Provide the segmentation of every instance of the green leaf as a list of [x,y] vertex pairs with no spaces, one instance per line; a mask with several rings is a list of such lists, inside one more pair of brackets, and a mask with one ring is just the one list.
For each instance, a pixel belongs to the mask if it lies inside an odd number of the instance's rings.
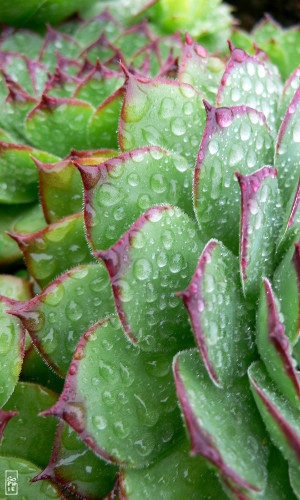
[[[64,56],[70,59],[76,58],[79,54],[82,47],[77,40],[66,34],[59,31],[54,30],[50,24],[47,24],[47,30],[41,50],[39,56],[39,60],[46,65],[49,69],[52,74],[56,66],[57,61],[57,57],[56,55],[57,51],[61,52]],[[67,2],[69,0],[62,0]]]
[[37,159],[33,158],[39,173],[40,189],[40,195],[45,215],[49,223],[58,222],[62,217],[80,212],[83,205],[83,185],[79,171],[73,164],[74,159],[81,165],[88,165],[97,164],[115,155],[116,151],[106,150],[96,150],[94,151],[83,151],[79,152],[71,151],[70,155],[65,160],[55,163],[43,163]]
[[239,272],[238,259],[219,242],[211,240],[206,246],[201,256],[194,275],[187,289],[180,294],[189,313],[196,340],[206,368],[213,382],[219,386],[230,385],[235,377],[240,377],[246,373],[249,363],[253,357],[253,350],[254,346],[249,325],[248,311],[241,292]]
[[241,227],[240,258],[241,274],[243,286],[246,296],[255,301],[258,295],[262,276],[270,277],[272,273],[276,242],[281,221],[279,195],[276,177],[276,170],[271,167],[264,167],[248,176],[244,176],[236,172],[241,191]]
[[94,108],[86,102],[74,99],[55,98],[46,96],[44,93],[40,102],[29,115],[26,121],[26,135],[31,142],[37,147],[56,154],[62,157],[66,156],[72,148],[80,150],[88,148],[87,129],[89,120],[93,114]]
[[46,162],[54,162],[58,160],[57,157],[30,147],[19,144],[0,142],[0,203],[15,204],[25,203],[37,201],[38,197],[38,173],[33,161],[30,156],[34,155],[38,160]]
[[216,477],[215,472],[209,468],[202,457],[190,457],[188,444],[185,440],[177,442],[174,449],[171,450],[168,455],[155,463],[155,464],[143,469],[121,469],[120,478],[120,486],[127,498],[138,499],[146,499],[163,498],[166,500],[181,500],[186,497],[195,500],[201,498],[205,499],[218,500],[225,499],[225,495],[219,482]]
[[29,483],[34,475],[40,472],[40,468],[28,461],[22,458],[4,457],[0,457],[0,482],[1,486],[0,493],[1,497],[5,499],[5,486],[6,482],[5,471],[18,471],[18,476],[17,481],[19,493],[24,497],[30,498],[49,499],[62,498],[62,493],[55,485],[48,481],[34,484]]
[[175,205],[181,208],[194,220],[194,214],[191,196],[193,177],[193,171],[184,158],[165,151],[158,147],[145,147],[125,153],[117,157],[91,167],[78,165],[82,176],[85,189],[85,220],[88,238],[93,248],[97,250],[106,250],[116,243],[137,219],[148,209],[154,205],[159,205],[165,203]]
[[11,411],[7,412],[1,409],[0,410],[0,443],[1,445],[2,436],[7,424],[10,420],[12,418],[18,414],[18,412],[16,411]]
[[178,78],[180,82],[192,85],[198,92],[202,92],[207,100],[215,104],[219,83],[224,72],[225,68],[225,64],[220,58],[209,55],[205,48],[193,41],[191,37],[186,33],[186,42],[183,51],[178,73]]
[[241,49],[233,47],[230,43],[231,57],[221,81],[219,88],[217,100],[217,104],[223,106],[242,105],[246,105],[263,112],[266,118],[268,124],[273,133],[276,131],[276,125],[278,105],[278,100],[281,94],[281,82],[279,76],[271,72],[269,66],[256,56],[251,56]]
[[23,325],[28,331],[35,345],[50,366],[61,376],[65,376],[67,372],[77,344],[84,332],[95,322],[108,316],[115,312],[114,302],[107,270],[101,262],[97,264],[75,268],[60,277],[52,283],[39,295],[35,296],[32,300],[12,308],[12,313],[22,320]]
[[37,105],[38,101],[35,97],[31,97],[30,95],[11,84],[9,87],[9,93],[5,101],[0,110],[0,122],[11,132],[16,136],[19,142],[23,142],[26,136],[25,125],[25,121],[28,115]]
[[293,490],[295,494],[298,499],[300,498],[300,480],[299,467],[294,466],[296,465],[291,465],[289,470],[290,480],[291,485]]
[[93,42],[98,39],[102,32],[105,31],[106,35],[111,39],[113,39],[119,34],[121,27],[120,25],[112,15],[107,10],[103,10],[103,12],[99,13],[95,18],[89,19],[83,23],[80,24],[75,34],[75,38],[85,47]]
[[273,141],[263,115],[255,110],[242,106],[227,108],[215,108],[206,103],[207,121],[205,130],[198,155],[194,180],[194,200],[195,210],[203,236],[207,241],[211,238],[216,238],[222,241],[234,254],[238,254],[239,242],[239,229],[241,206],[239,185],[234,174],[235,170],[244,175],[248,175],[264,164],[270,164],[273,159]]
[[294,246],[292,246],[286,254],[278,267],[275,271],[272,282],[274,287],[274,291],[280,302],[280,309],[284,319],[285,331],[289,341],[293,346],[296,343],[299,335],[299,318],[300,308],[299,304],[300,296],[299,298],[300,274],[300,254],[300,245],[299,243]]
[[224,478],[234,486],[258,493],[264,491],[267,479],[267,468],[268,448],[262,444],[265,432],[249,390],[246,377],[235,379],[230,389],[226,390],[219,389],[213,384],[206,371],[197,349],[179,353],[174,359],[173,368],[177,392],[191,440],[193,455],[201,455],[217,467]]
[[242,49],[248,53],[252,54],[254,52],[253,43],[252,37],[250,36],[248,32],[242,30],[234,26],[230,35],[230,40],[233,45],[238,48]]
[[[176,292],[186,288],[191,278],[203,247],[196,224],[180,209],[165,205],[149,209],[116,244],[107,251],[95,253],[97,257],[103,259],[109,272],[118,312],[125,331],[131,340],[138,343],[141,349],[150,351],[176,352],[180,349],[194,345],[188,322],[188,315],[180,298],[176,296]],[[188,247],[190,252],[185,252]]]
[[283,223],[282,228],[279,235],[277,245],[277,253],[279,257],[286,253],[293,244],[299,240],[300,236],[300,208],[299,204],[300,198],[300,177],[297,185],[296,192],[292,194],[286,206],[283,218]]
[[59,275],[76,265],[89,263],[94,260],[89,251],[88,245],[85,238],[83,214],[76,214],[67,217],[56,223],[54,223],[35,233],[27,235],[20,235],[9,233],[11,237],[16,240],[24,256],[28,270],[39,285],[43,288]]
[[2,456],[16,456],[31,461],[39,467],[45,467],[50,458],[57,422],[53,419],[47,419],[39,417],[38,413],[44,410],[57,401],[57,395],[50,390],[36,384],[19,382],[16,386],[14,391],[8,402],[4,406],[3,410],[16,410],[20,413],[8,423],[5,430],[0,448],[0,452]]
[[300,395],[300,384],[299,375],[295,368],[291,353],[291,346],[285,332],[285,328],[283,320],[280,316],[280,311],[278,302],[273,292],[270,282],[265,277],[261,289],[257,320],[257,343],[260,356],[266,367],[270,376],[284,395],[294,404],[299,405]]
[[24,353],[25,331],[19,319],[14,318],[6,313],[12,306],[12,300],[6,297],[0,296],[0,322],[1,326],[0,339],[0,353],[1,357],[0,376],[0,408],[8,400],[13,391],[18,380],[22,365],[22,361]]
[[77,496],[88,498],[103,498],[113,489],[116,478],[117,467],[102,460],[89,449],[74,430],[64,422],[60,422],[58,426],[54,441],[53,450],[50,461],[46,468],[40,474],[34,478],[33,482],[48,479]]
[[120,114],[124,99],[124,87],[121,87],[103,102],[93,114],[88,125],[88,139],[89,147],[94,148],[98,148],[100,147],[114,149],[118,149],[118,138],[116,134],[119,124]]
[[32,287],[30,283],[24,279],[16,276],[1,274],[0,277],[0,295],[5,296],[11,299],[21,301],[29,300],[32,296]]
[[289,106],[299,86],[300,82],[300,65],[289,78],[286,82],[282,93],[279,105],[278,118],[278,129],[287,112]]
[[91,63],[96,64],[98,59],[105,64],[107,63],[109,59],[116,55],[120,53],[117,48],[111,43],[109,39],[103,31],[98,38],[92,43],[81,51],[79,55],[88,59]]
[[[20,379],[25,382],[33,382],[41,385],[54,391],[54,392],[61,393],[63,386],[64,381],[47,365],[45,361],[37,350],[32,343],[31,344],[25,353],[23,360],[22,370],[20,375]],[[28,337],[31,341],[29,334],[27,332],[26,337]]]
[[298,182],[300,174],[300,86],[294,96],[290,104],[280,128],[277,140],[275,160],[275,164],[278,174],[278,184],[284,204],[287,204],[295,193],[296,189],[296,183]]
[[51,78],[47,83],[45,87],[44,91],[48,96],[56,98],[71,98],[73,95],[78,85],[82,80],[79,78],[64,72],[60,68],[58,64],[54,71],[55,72]]
[[61,397],[56,405],[42,414],[47,415],[54,415],[64,419],[93,450],[97,454],[107,460],[140,467],[149,464],[172,447],[182,432],[182,427],[171,370],[172,353],[155,354],[144,352],[128,340],[117,317],[96,324],[85,333],[77,347]]
[[22,29],[10,31],[5,34],[3,32],[2,35],[0,45],[2,51],[13,52],[23,54],[32,59],[37,59],[43,43],[43,38],[38,34],[34,32],[28,30]]
[[279,448],[285,458],[297,467],[299,467],[300,455],[300,410],[293,405],[283,396],[269,376],[262,362],[259,361],[251,365],[248,371],[250,385],[254,398],[263,420],[274,444]]
[[126,151],[143,146],[154,145],[167,149],[186,158],[193,167],[204,128],[205,114],[202,97],[192,86],[171,80],[157,79],[148,80],[143,78],[137,78],[127,73],[126,93],[121,115],[119,137],[121,150]]
[[74,94],[75,98],[88,102],[96,108],[112,94],[120,88],[124,82],[124,78],[120,74],[106,68],[100,64],[99,60],[97,60],[96,66],[83,80],[78,86]]

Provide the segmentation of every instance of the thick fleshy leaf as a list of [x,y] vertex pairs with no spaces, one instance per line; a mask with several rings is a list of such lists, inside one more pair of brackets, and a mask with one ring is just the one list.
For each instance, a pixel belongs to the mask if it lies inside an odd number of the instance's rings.
[[225,498],[222,488],[216,477],[215,472],[208,467],[206,462],[200,457],[190,457],[188,443],[184,440],[177,443],[175,448],[165,457],[155,463],[155,464],[143,469],[125,469],[121,470],[120,479],[120,487],[122,494],[125,498],[147,499],[162,498],[166,500],[181,500],[186,497],[195,500],[201,498],[215,500],[221,500]]
[[44,91],[49,97],[58,98],[71,98],[73,95],[77,87],[81,80],[81,79],[69,74],[62,71],[59,66],[57,66],[53,75],[46,85]]
[[300,478],[299,467],[294,466],[296,465],[291,465],[289,470],[290,482],[292,487],[295,494],[298,499],[300,498]]
[[265,277],[261,289],[257,320],[257,343],[260,356],[266,367],[270,376],[284,395],[294,404],[299,406],[300,394],[300,384],[299,375],[295,368],[291,353],[291,348],[288,338],[285,333],[285,328],[280,315],[280,311],[278,302],[273,292],[270,282]]
[[[32,73],[30,72],[29,65],[25,63],[30,61],[20,54],[11,52],[2,55],[2,71],[9,75],[10,80],[11,79],[19,85],[28,93],[33,96],[35,93],[34,83],[32,77]],[[35,63],[32,61],[33,65]]]
[[300,177],[297,185],[296,192],[292,193],[291,197],[286,206],[285,211],[283,215],[283,223],[282,228],[279,234],[277,245],[277,252],[279,256],[285,253],[290,248],[292,244],[298,241],[300,237],[300,204],[299,206],[300,198]]
[[71,58],[75,58],[78,56],[81,49],[81,45],[73,38],[71,36],[56,30],[52,28],[50,24],[47,24],[47,31],[39,56],[39,60],[47,66],[52,73],[56,65],[57,60],[56,55],[56,51],[60,51],[65,57]]
[[48,479],[78,496],[90,499],[102,498],[108,494],[113,488],[116,478],[117,467],[102,460],[88,448],[78,435],[69,425],[64,422],[60,422],[57,429],[50,461],[44,471],[34,478],[33,482]]
[[106,250],[116,243],[137,219],[148,209],[153,206],[165,203],[175,205],[181,208],[193,219],[194,215],[191,196],[193,172],[188,163],[184,158],[153,146],[130,151],[96,166],[87,167],[78,165],[82,176],[85,189],[85,220],[88,238],[95,250]]
[[191,86],[171,80],[157,79],[149,80],[141,78],[136,78],[128,73],[127,78],[125,99],[121,115],[119,137],[121,150],[126,151],[143,146],[154,145],[168,149],[186,158],[193,166],[204,128],[205,120],[205,113],[201,95]]
[[182,432],[182,427],[171,370],[172,354],[148,353],[144,352],[130,342],[124,332],[117,317],[95,324],[82,338],[76,350],[62,394],[57,404],[42,414],[47,415],[55,415],[64,419],[97,454],[108,460],[134,466],[145,466],[172,447]]
[[37,147],[48,151],[53,152],[62,157],[67,155],[73,147],[79,150],[88,149],[87,129],[89,120],[94,112],[94,108],[86,102],[75,99],[68,99],[48,97],[44,94],[40,103],[32,111],[29,115],[26,121],[26,135],[31,142]]
[[219,57],[210,56],[205,48],[193,41],[191,37],[186,33],[186,43],[183,50],[182,59],[179,67],[178,78],[180,82],[190,84],[198,91],[203,93],[206,99],[215,104],[219,83],[226,67],[224,63]]
[[[29,113],[37,106],[38,102],[36,98],[32,97],[24,91],[14,87],[13,85],[9,85],[9,93],[3,105],[0,110],[0,121],[5,127],[7,129],[23,142],[26,136],[25,127],[25,121]],[[44,149],[42,143],[41,149]]]
[[[62,392],[64,380],[55,373],[46,363],[32,343],[31,338],[27,332],[26,339],[29,338],[31,343],[30,344],[24,355],[23,361],[22,370],[20,374],[20,380],[26,382],[32,382],[43,386],[52,390],[57,393],[61,393]],[[25,349],[26,347],[26,341],[25,343]]]
[[46,225],[41,208],[35,204],[26,204],[24,205],[0,205],[0,265],[8,265],[21,260],[22,254],[18,247],[17,243],[11,239],[11,237],[6,234],[7,231],[16,232],[21,234],[25,234],[32,231],[37,231],[41,229]]
[[118,138],[116,132],[118,130],[121,108],[124,100],[124,94],[125,92],[124,87],[121,87],[103,102],[93,114],[90,120],[88,128],[88,139],[89,147],[93,148],[97,148],[101,147],[105,148],[118,149]]
[[18,412],[16,411],[5,411],[1,409],[0,410],[0,444],[1,444],[3,433],[7,424],[10,420],[12,418],[18,414]]
[[7,33],[2,33],[0,45],[2,51],[13,52],[23,54],[32,59],[37,59],[39,53],[42,46],[43,40],[41,36],[34,32],[28,30],[22,29],[17,30],[8,30]]
[[116,46],[112,43],[110,41],[105,32],[102,32],[99,37],[86,47],[80,52],[79,56],[87,58],[91,63],[96,64],[98,59],[103,63],[105,63],[118,52],[119,52]]
[[56,163],[43,163],[37,159],[33,158],[38,169],[40,185],[40,196],[45,216],[49,223],[58,222],[62,217],[80,212],[83,205],[83,184],[79,173],[72,161],[75,160],[81,165],[90,165],[102,162],[116,154],[116,151],[106,150],[96,150],[94,151],[83,151],[79,152],[71,151],[71,154],[63,161]]
[[106,10],[91,19],[89,19],[85,22],[80,24],[78,30],[76,31],[75,38],[81,42],[82,46],[86,46],[90,44],[96,40],[104,30],[107,36],[112,39],[116,37],[121,29],[121,27],[117,20],[109,13],[110,12]]
[[256,56],[251,56],[241,49],[235,48],[230,44],[231,57],[221,81],[219,88],[217,100],[217,104],[223,106],[242,105],[246,105],[263,112],[266,118],[267,122],[273,133],[276,131],[276,125],[278,105],[278,101],[281,94],[282,86],[279,76],[270,71],[269,65],[266,64]]
[[55,432],[57,424],[56,419],[47,419],[39,417],[38,413],[44,410],[57,401],[57,395],[50,390],[36,384],[20,382],[16,385],[14,392],[6,404],[3,409],[7,411],[17,411],[20,413],[8,423],[5,430],[0,448],[0,454],[3,456],[16,456],[31,461],[40,467],[45,467],[50,459]]
[[240,377],[245,374],[253,355],[253,342],[247,316],[247,309],[240,288],[238,259],[219,242],[211,240],[206,246],[200,258],[196,271],[188,288],[180,294],[189,313],[196,340],[206,368],[211,378],[216,385],[230,385],[235,377]]
[[289,105],[293,98],[300,84],[300,65],[286,82],[282,93],[279,105],[278,118],[278,129],[285,116],[288,109]]
[[248,176],[244,176],[236,172],[241,191],[241,225],[240,258],[241,274],[243,286],[246,295],[251,299],[256,299],[258,295],[262,276],[270,277],[272,273],[275,250],[281,219],[279,195],[276,176],[276,170],[271,167],[265,167]]
[[[106,251],[95,253],[97,257],[103,259],[109,272],[118,312],[125,331],[130,338],[140,346],[142,350],[153,351],[176,352],[180,349],[193,345],[193,340],[188,321],[188,316],[181,299],[177,297],[175,292],[186,288],[196,267],[199,256],[203,248],[196,224],[184,213],[180,209],[165,205],[148,210],[113,247]],[[189,247],[189,254],[185,251]]]
[[88,245],[85,238],[84,227],[83,214],[75,214],[50,225],[36,233],[21,236],[16,234],[9,233],[11,237],[16,240],[24,256],[28,270],[35,280],[42,288],[46,286],[58,275],[75,266],[81,264],[85,264],[94,260],[89,251]]
[[300,455],[300,410],[290,403],[279,391],[275,384],[270,378],[262,362],[259,361],[251,365],[248,371],[251,389],[256,403],[268,431],[274,443],[280,450],[283,453],[284,457],[297,467],[299,467]]
[[[5,489],[6,481],[5,471],[18,472],[16,479],[19,494],[17,495],[27,498],[46,499],[59,499],[63,498],[61,492],[58,487],[50,482],[31,484],[30,482],[33,476],[40,472],[41,469],[34,464],[22,458],[9,457],[4,457],[0,456],[0,483],[1,485],[0,494],[2,498],[6,497]],[[16,493],[12,491],[11,495],[16,495]]]
[[73,97],[90,103],[96,108],[98,108],[100,104],[118,89],[121,87],[124,82],[124,76],[117,73],[102,66],[98,60],[95,67],[93,69],[83,80],[78,86]]
[[0,295],[5,296],[11,299],[16,300],[22,301],[29,300],[33,296],[31,284],[26,280],[19,277],[10,275],[0,274]]
[[28,331],[35,345],[50,366],[61,376],[66,375],[78,341],[89,326],[115,312],[114,302],[108,272],[102,263],[75,268],[60,277],[46,288],[42,293],[31,300],[22,304],[16,303],[11,309],[12,314],[21,319],[24,326]]
[[280,302],[280,309],[284,319],[285,333],[289,341],[293,345],[296,343],[299,335],[300,299],[300,243],[299,243],[291,247],[275,272],[272,281],[275,293]]
[[180,353],[174,358],[174,374],[177,392],[184,415],[192,446],[192,454],[202,455],[217,467],[224,478],[235,485],[256,492],[263,491],[266,485],[268,448],[262,444],[265,437],[265,432],[249,390],[246,377],[235,379],[231,388],[226,391],[217,388],[210,379],[196,349]]
[[42,162],[53,162],[58,161],[57,157],[24,145],[0,142],[0,203],[16,204],[32,202],[38,200],[38,172],[30,156],[32,155]]
[[289,106],[286,114],[279,131],[276,148],[275,164],[278,174],[278,183],[284,204],[290,201],[292,195],[294,195],[296,190],[296,183],[298,182],[300,174],[300,86],[294,96]]
[[227,108],[215,108],[206,103],[207,121],[204,134],[200,148],[196,165],[194,184],[194,199],[195,209],[202,233],[206,240],[216,237],[237,255],[239,246],[239,228],[241,206],[239,185],[234,174],[235,170],[244,175],[248,175],[264,164],[270,164],[273,160],[273,141],[262,114],[246,106]]
[[2,296],[0,296],[0,321],[1,325],[0,336],[0,353],[1,357],[0,374],[0,407],[9,399],[18,380],[22,365],[22,361],[24,353],[25,331],[20,321],[16,318],[13,318],[5,312],[11,308],[12,300]]

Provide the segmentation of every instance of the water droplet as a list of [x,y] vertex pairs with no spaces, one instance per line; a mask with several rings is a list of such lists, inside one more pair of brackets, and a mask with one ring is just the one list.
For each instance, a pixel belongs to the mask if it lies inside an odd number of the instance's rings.
[[175,118],[174,118],[171,123],[171,129],[174,134],[174,135],[179,136],[184,135],[186,132],[186,125],[183,119],[179,117]]
[[141,281],[145,280],[149,278],[152,272],[152,267],[150,262],[146,259],[138,259],[134,264],[134,274],[137,279]]
[[167,185],[165,177],[161,174],[157,173],[152,175],[150,180],[150,184],[153,191],[159,194],[165,192],[166,190]]
[[167,119],[173,116],[175,107],[175,102],[173,98],[167,97],[162,100],[158,115],[163,119]]
[[300,121],[296,121],[296,122],[293,128],[293,141],[297,143],[300,142]]
[[233,145],[230,152],[229,158],[229,162],[230,166],[234,166],[241,162],[243,159],[244,155],[244,151],[241,145],[237,144],[233,144]]
[[234,116],[230,108],[220,108],[216,109],[216,120],[218,124],[221,128],[225,128],[230,126],[232,124]]
[[240,130],[240,136],[242,141],[248,141],[250,137],[251,133],[251,128],[249,123],[245,122],[244,121],[241,125]]
[[62,300],[64,296],[65,292],[65,290],[63,284],[60,284],[52,288],[42,300],[44,299],[45,304],[49,305],[54,306],[58,305]]
[[105,429],[107,426],[107,421],[105,418],[105,417],[97,415],[97,416],[92,417],[92,421],[94,426],[96,429],[101,431]]
[[219,145],[217,141],[212,139],[209,143],[208,148],[210,153],[213,155],[217,153],[219,148]]
[[71,300],[67,306],[66,309],[66,315],[70,321],[78,321],[82,316],[83,312],[80,305],[78,304],[73,300]]

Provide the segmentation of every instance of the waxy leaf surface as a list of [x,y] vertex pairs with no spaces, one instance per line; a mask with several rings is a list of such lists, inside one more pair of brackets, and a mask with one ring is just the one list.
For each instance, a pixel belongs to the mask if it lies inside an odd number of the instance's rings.
[[98,321],[114,313],[115,309],[109,276],[104,264],[99,262],[98,264],[92,264],[75,268],[60,277],[46,288],[42,293],[26,303],[12,307],[13,313],[22,320],[23,324],[28,331],[35,345],[50,366],[61,376],[65,376],[67,372],[77,344],[80,338],[89,327]]
[[17,411],[20,413],[8,423],[4,432],[0,450],[1,456],[13,456],[22,458],[31,461],[39,467],[45,467],[50,458],[57,423],[54,418],[48,419],[37,416],[41,412],[57,401],[57,395],[50,390],[36,384],[20,382],[16,386],[14,392],[4,407],[6,411]]
[[245,105],[263,112],[266,118],[268,124],[273,133],[276,133],[276,128],[278,101],[281,94],[282,87],[279,75],[275,75],[270,70],[269,66],[255,56],[251,56],[241,49],[235,48],[231,46],[231,57],[221,81],[219,88],[217,100],[217,104],[222,106]]
[[53,152],[62,157],[66,156],[72,148],[79,150],[88,149],[87,129],[89,120],[94,112],[94,108],[86,102],[74,99],[65,99],[48,97],[43,95],[42,99],[38,106],[30,113],[26,121],[26,136],[36,147],[44,149],[49,152]]
[[191,86],[170,80],[158,79],[149,80],[136,78],[129,74],[127,79],[125,99],[121,115],[119,136],[120,146],[123,151],[128,151],[143,146],[156,145],[169,150],[186,158],[193,167],[203,132],[205,121],[205,113],[201,95]]
[[249,363],[253,354],[253,342],[249,325],[249,320],[240,287],[238,259],[220,243],[212,239],[206,246],[201,256],[194,275],[188,288],[180,294],[189,313],[196,340],[206,368],[213,382],[217,385],[230,385],[235,377],[240,377],[246,373]]
[[50,461],[46,468],[33,480],[36,481],[48,479],[76,495],[90,499],[102,498],[110,492],[113,488],[116,478],[117,467],[104,461],[94,454],[71,427],[64,422],[60,422],[57,429]]
[[212,382],[207,373],[198,351],[194,349],[180,353],[175,357],[173,368],[177,392],[191,440],[193,454],[202,455],[217,467],[225,479],[240,487],[256,492],[263,491],[266,485],[268,449],[262,443],[266,433],[261,422],[250,392],[248,388],[248,382],[246,377],[235,379],[230,389],[225,391],[216,387]]
[[291,346],[285,332],[285,328],[281,318],[277,300],[272,289],[271,283],[264,277],[261,289],[257,320],[257,343],[260,356],[266,367],[270,376],[284,395],[294,404],[299,405],[300,399],[300,384],[299,375],[295,368],[291,353]]
[[196,166],[194,182],[194,198],[195,210],[203,236],[207,239],[216,238],[222,241],[233,253],[237,254],[239,246],[239,228],[241,206],[239,185],[234,174],[237,171],[244,175],[250,174],[263,164],[270,164],[273,159],[273,141],[262,114],[244,106],[240,106],[229,108],[214,108],[206,103],[207,120],[206,127],[198,155]]
[[241,275],[245,294],[251,299],[256,299],[258,295],[262,276],[270,276],[273,270],[273,263],[277,238],[281,220],[279,195],[276,177],[276,170],[271,167],[265,167],[248,176],[244,176],[240,174],[236,174],[240,185],[241,193],[241,226],[240,257]]
[[25,331],[19,320],[6,313],[11,307],[11,300],[0,295],[0,320],[1,324],[0,337],[0,354],[1,358],[0,373],[0,405],[1,407],[9,398],[18,380],[22,365],[22,361],[24,353]]
[[23,253],[29,271],[39,285],[43,288],[56,278],[56,276],[77,265],[89,263],[94,260],[89,250],[85,237],[83,215],[81,214],[76,214],[65,218],[58,222],[50,225],[39,232],[24,236],[12,235],[16,240]]
[[283,396],[269,376],[262,362],[258,361],[250,366],[248,373],[252,392],[259,411],[273,442],[280,450],[286,459],[299,468],[300,456],[300,410],[293,405]]
[[184,158],[165,151],[158,147],[148,147],[131,151],[97,165],[89,167],[84,166],[80,168],[85,188],[85,221],[88,238],[95,250],[106,250],[118,241],[136,220],[148,209],[153,206],[165,203],[175,205],[184,210],[190,217],[194,218],[193,206],[191,198],[193,172]]
[[171,370],[172,354],[146,353],[130,342],[124,332],[118,318],[112,318],[93,326],[82,338],[76,350],[62,394],[57,404],[43,414],[48,415],[55,415],[64,419],[95,452],[107,460],[140,467],[149,464],[171,447],[182,432],[182,427]]
[[[107,251],[95,253],[97,257],[103,259],[109,271],[119,317],[128,336],[144,350],[152,351],[176,352],[180,349],[194,344],[188,321],[188,316],[181,299],[177,297],[175,292],[186,288],[196,267],[198,259],[203,247],[196,224],[184,213],[180,209],[166,206],[154,207],[141,216],[120,241]],[[189,248],[188,255],[185,248]]]

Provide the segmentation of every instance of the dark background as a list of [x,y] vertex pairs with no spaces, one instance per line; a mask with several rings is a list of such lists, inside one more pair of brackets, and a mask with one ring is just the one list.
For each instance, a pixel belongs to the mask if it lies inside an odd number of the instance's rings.
[[265,12],[270,14],[274,19],[284,26],[291,26],[300,23],[300,0],[227,0],[227,3],[234,7],[234,15],[240,19],[241,27],[249,31],[262,17]]

